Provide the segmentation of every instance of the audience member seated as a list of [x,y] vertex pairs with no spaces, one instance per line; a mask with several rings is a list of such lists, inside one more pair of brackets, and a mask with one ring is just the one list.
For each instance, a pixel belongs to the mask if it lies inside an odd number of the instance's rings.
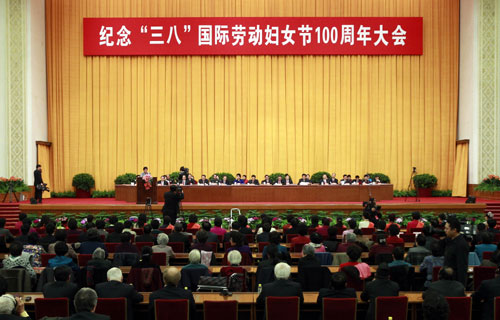
[[494,304],[495,298],[500,296],[500,269],[497,268],[494,279],[487,280],[483,280],[480,285],[477,291],[472,294],[473,305],[477,306],[477,307],[481,306],[482,312],[481,319],[485,320],[489,320],[493,319],[494,313]]
[[493,267],[498,267],[498,266],[500,263],[500,252],[498,249],[494,251],[491,256],[490,259],[483,259],[481,262],[480,266]]
[[292,228],[292,227],[291,223],[294,218],[295,217],[291,214],[289,214],[288,216],[287,214],[286,221],[287,219],[287,224],[283,225],[282,229],[284,234],[286,234],[286,231],[291,228]]
[[[375,235],[375,240],[378,235],[387,235],[387,232],[386,232],[389,227],[384,220],[378,220],[376,223],[376,228],[374,233]],[[400,226],[396,224],[398,227]]]
[[375,319],[375,306],[377,297],[390,296],[399,296],[399,285],[395,282],[389,280],[389,266],[385,263],[381,263],[376,271],[375,280],[367,283],[365,289],[360,295],[361,300],[369,302],[369,305],[366,317],[367,320],[371,320]]
[[92,254],[92,259],[87,262],[87,267],[92,267],[98,269],[106,270],[110,269],[112,265],[111,261],[106,259],[106,251],[101,248],[96,248]]
[[319,234],[315,232],[310,235],[310,242],[309,244],[313,246],[315,250],[315,252],[326,252],[326,250],[322,242],[323,242],[323,237]]
[[228,253],[233,250],[238,250],[242,255],[244,254],[248,255],[248,256],[251,261],[252,257],[252,253],[251,250],[248,245],[245,245],[243,235],[240,233],[234,232],[236,233],[231,233],[230,242],[231,246],[225,250]]
[[55,246],[57,242],[64,242],[66,245],[68,249],[68,254],[67,252],[66,256],[74,259],[78,258],[75,251],[70,243],[66,243],[66,238],[67,238],[65,230],[58,230],[55,232],[55,236],[56,242],[50,244],[48,249],[48,253],[53,254],[55,254]]
[[444,320],[448,319],[449,312],[450,312],[448,303],[444,296],[432,291],[426,291],[422,294],[423,300],[422,306],[423,316],[423,320]]
[[367,212],[363,212],[363,217],[361,221],[359,223],[358,227],[359,229],[366,228],[373,228],[375,227],[374,223],[370,221],[370,214]]
[[303,257],[299,259],[298,263],[298,267],[299,269],[307,267],[321,267],[321,263],[319,261],[315,256],[315,251],[314,247],[310,244],[307,244],[303,246],[302,251]]
[[475,247],[475,251],[482,262],[483,258],[483,253],[486,252],[494,252],[497,248],[496,244],[492,244],[492,242],[493,234],[491,234],[487,232],[482,232],[480,235],[481,240],[481,244],[476,245]]
[[[150,225],[152,229],[151,234],[154,236],[156,236],[163,232],[159,230],[160,226],[160,222],[156,219],[153,219]],[[169,216],[165,216],[164,220],[166,224],[168,222],[166,218]],[[181,231],[182,229],[182,224],[181,226]],[[173,228],[172,230],[174,230]],[[170,227],[170,224],[169,225]],[[168,227],[167,228],[168,230]]]
[[195,215],[194,213],[189,215],[188,220],[189,222],[187,226],[188,229],[197,229],[199,230],[201,228],[200,224],[197,223],[197,219],[198,221],[196,214]]
[[343,242],[347,242],[346,241],[347,234],[353,233],[357,226],[356,220],[353,218],[351,218],[348,222],[348,226],[349,228],[344,231],[343,230],[342,237]]
[[323,298],[356,298],[356,293],[355,289],[346,287],[347,281],[346,276],[344,272],[337,272],[333,273],[331,277],[330,288],[321,288],[318,295],[317,300],[318,307],[323,311]]
[[487,231],[494,234],[497,233],[499,233],[500,231],[499,229],[496,229],[497,221],[494,219],[488,219],[487,221],[488,227]]
[[312,215],[310,218],[311,225],[310,223],[309,227],[308,225],[309,229],[314,229],[317,233],[317,230],[316,230],[319,226],[319,217],[316,215]]
[[239,251],[235,250],[229,252],[227,258],[229,266],[225,266],[220,269],[220,275],[224,277],[230,277],[233,273],[242,274],[242,276],[238,276],[232,279],[228,278],[228,290],[234,292],[239,292],[246,291],[247,286],[247,282],[246,271],[240,265],[242,260],[242,256]]
[[173,231],[169,236],[169,242],[180,242],[184,243],[184,251],[188,253],[190,249],[190,245],[189,236],[183,233],[182,230],[183,228],[181,223],[176,223]]
[[349,258],[349,262],[344,263],[340,265],[339,270],[340,272],[344,268],[349,266],[353,266],[357,268],[359,272],[359,276],[361,280],[368,278],[371,276],[371,270],[369,265],[358,260],[361,258],[361,252],[362,254],[361,248],[355,245],[354,245],[347,248],[347,252],[346,252]]
[[297,218],[292,218],[290,222],[290,227],[286,229],[283,229],[284,234],[284,238],[286,241],[286,236],[290,234],[298,234],[298,226],[300,222],[299,221]]
[[76,312],[75,314],[71,316],[68,320],[108,320],[111,318],[105,315],[97,314],[95,312],[98,297],[96,292],[90,288],[81,288],[76,294],[74,298],[74,304]]
[[283,261],[279,257],[279,253],[276,246],[272,245],[267,247],[266,256],[263,255],[263,259],[258,265],[256,276],[256,284],[263,284],[268,283],[274,281],[274,268],[276,264]]
[[87,221],[87,222],[85,225],[85,232],[81,232],[79,236],[77,241],[81,243],[88,241],[88,232],[91,230],[97,230],[95,226],[92,222]]
[[328,238],[323,243],[327,252],[336,252],[338,246],[340,241],[337,239],[338,231],[337,227],[333,226],[329,227],[328,228]]
[[419,212],[412,212],[412,219],[414,219],[407,224],[407,229],[406,233],[412,233],[412,229],[417,228],[423,228],[424,224],[421,220],[420,222],[421,217]]
[[410,267],[412,265],[404,260],[404,255],[405,253],[403,248],[401,247],[394,247],[393,252],[392,250],[393,257],[393,261],[389,263],[388,264],[389,267],[406,266]]
[[39,236],[36,232],[31,232],[28,236],[28,244],[23,245],[23,251],[31,256],[30,261],[32,262],[32,266],[35,267],[40,267],[42,266],[41,261],[41,255],[42,253],[46,253],[42,246],[40,245],[39,244]]
[[0,319],[11,320],[15,320],[19,319],[30,320],[28,313],[25,311],[24,300],[20,297],[15,297],[10,294],[5,294],[0,297]]
[[154,243],[156,242],[156,238],[151,234],[152,228],[150,225],[145,225],[143,228],[143,235],[136,236],[135,238],[135,242],[150,242]]
[[152,261],[152,256],[153,252],[152,248],[148,246],[144,246],[141,251],[140,256],[141,257],[139,262],[133,266],[131,267],[134,268],[155,268],[160,270],[160,269],[159,265],[158,265]]
[[56,237],[55,239],[54,233],[56,228],[54,223],[50,222],[45,226],[46,234],[42,237],[40,238],[39,243],[44,249],[47,253],[49,245],[56,242]]
[[105,221],[101,219],[100,219],[96,221],[96,228],[98,232],[99,236],[104,236],[106,240],[107,235],[108,237],[108,233],[105,229]]
[[139,254],[139,251],[136,246],[131,243],[131,234],[127,232],[123,233],[122,232],[120,239],[121,243],[115,248],[115,253],[132,253]]
[[438,239],[435,238],[434,239],[431,225],[428,224],[423,227],[422,232],[425,238],[425,248],[429,250],[429,251],[433,250],[431,248],[433,243],[438,242]]
[[56,256],[56,257],[53,258],[48,260],[48,267],[55,268],[61,266],[66,266],[70,267],[73,271],[79,271],[79,268],[73,260],[73,259],[65,255],[68,253],[68,249],[67,244],[61,241],[57,241],[54,248]]
[[357,236],[353,233],[348,233],[346,236],[346,242],[344,243],[340,243],[337,247],[337,251],[335,252],[346,252],[348,247],[353,246],[351,245],[356,245]]
[[419,234],[416,238],[416,247],[410,248],[407,254],[407,256],[405,260],[408,262],[412,265],[420,265],[423,261],[425,257],[431,254],[431,251],[427,249],[425,245],[426,243],[426,238],[423,234]]
[[299,223],[297,230],[299,235],[295,237],[291,240],[292,245],[297,244],[305,244],[310,243],[310,239],[308,235],[307,234],[307,225],[304,223]]
[[260,293],[256,301],[257,306],[261,308],[265,308],[266,297],[282,297],[297,296],[300,300],[300,304],[302,304],[304,300],[302,291],[301,286],[299,283],[289,280],[290,276],[291,269],[289,265],[283,262],[281,262],[275,265],[274,272],[276,281],[270,283],[264,284]]
[[[229,242],[230,240],[231,234],[235,232],[240,233],[239,231],[241,227],[238,221],[234,221],[231,225],[231,231],[227,232],[224,236],[224,241],[222,242]],[[242,233],[243,237],[246,237],[243,235]]]
[[10,230],[5,228],[6,220],[5,218],[0,218],[0,237],[4,237],[5,238],[5,242],[9,243],[13,241],[14,239],[14,238],[10,231],[8,231]]
[[43,294],[44,298],[68,298],[69,304],[70,313],[74,313],[74,305],[73,303],[74,297],[78,290],[78,286],[71,282],[72,269],[67,266],[61,266],[54,269],[54,276],[55,282],[50,283],[46,283],[43,287]]
[[149,319],[156,319],[154,312],[154,301],[157,299],[184,299],[188,300],[189,304],[189,311],[190,319],[192,320],[196,318],[196,308],[194,299],[191,291],[187,290],[183,288],[179,288],[178,285],[181,279],[181,275],[178,269],[174,267],[169,267],[163,271],[163,281],[166,286],[150,294],[149,301],[149,308],[148,306]]
[[117,243],[121,242],[121,238],[122,232],[124,227],[122,223],[118,222],[114,225],[113,230],[113,232],[108,234],[108,235],[106,238],[106,242],[111,243]]
[[400,225],[396,223],[396,215],[392,213],[388,215],[388,223],[387,223],[385,228],[384,230],[386,233],[388,229],[391,225],[395,225],[399,228],[401,228],[401,226]]
[[201,230],[196,233],[196,237],[197,241],[196,243],[192,245],[191,249],[196,249],[202,251],[214,251],[212,246],[207,244],[208,237],[208,233],[204,230]]
[[22,254],[23,250],[23,245],[16,241],[15,241],[10,244],[9,251],[10,255],[3,260],[3,268],[5,269],[24,268],[32,279],[36,279],[36,274],[29,260],[29,256]]
[[[30,223],[24,223],[20,228],[20,234],[19,236],[15,238],[15,241],[20,243],[23,245],[29,244],[28,243],[28,235],[30,231],[31,227],[29,224]],[[25,220],[29,220],[27,217]]]
[[208,268],[205,264],[201,264],[201,254],[199,250],[195,249],[194,249],[189,252],[188,258],[190,263],[182,267],[182,270],[191,269],[202,269],[207,271],[208,274]]
[[263,231],[259,234],[257,234],[256,239],[257,242],[269,242],[269,237],[271,230],[271,225],[267,222],[262,225],[262,227],[258,229]]
[[360,247],[361,248],[363,252],[368,252],[370,247],[373,245],[373,242],[364,236],[362,231],[358,228],[355,228],[353,234],[357,235],[356,236],[356,242],[355,240],[356,245]]
[[245,235],[248,234],[253,234],[253,232],[251,228],[249,228],[248,224],[248,220],[245,216],[241,215],[238,216],[238,221],[240,225],[240,227],[239,232]]
[[[164,216],[163,219],[163,226],[162,224],[161,228],[164,228],[168,230],[172,230],[174,229],[174,225],[173,225],[170,217],[168,216]],[[160,233],[163,231],[156,230],[159,231]],[[153,231],[152,234],[154,234]]]
[[107,271],[107,282],[97,284],[95,290],[99,298],[121,298],[123,297],[127,299],[127,319],[132,320],[134,312],[133,311],[133,305],[142,302],[143,298],[142,294],[138,293],[136,289],[132,285],[123,283],[123,278],[122,271],[118,268],[114,267]]
[[69,218],[67,226],[68,226],[68,230],[66,231],[67,235],[80,235],[81,233],[80,229],[79,231],[77,222],[75,218]]
[[439,272],[438,278],[439,280],[431,283],[428,287],[428,291],[434,291],[446,297],[465,297],[465,289],[464,285],[460,282],[454,280],[454,273],[452,268],[448,267],[443,267]]
[[324,237],[328,236],[328,230],[331,222],[330,218],[326,217],[325,217],[323,218],[322,219],[322,225],[321,227],[317,227],[316,230],[317,233]]
[[80,254],[91,254],[96,250],[94,249],[100,248],[106,251],[106,247],[105,247],[104,243],[101,242],[101,239],[97,230],[98,229],[92,229],[87,232],[87,241],[84,242],[80,244],[80,246],[78,250]]
[[376,256],[380,254],[387,254],[392,255],[392,252],[394,248],[392,245],[388,245],[386,242],[386,237],[383,235],[379,235],[377,238],[377,243],[373,245],[370,249],[369,254],[369,259],[371,263],[374,263],[376,259]]
[[210,222],[207,221],[203,221],[201,225],[202,230],[204,230],[207,234],[207,238],[206,242],[212,242],[219,243],[218,237],[217,234],[214,233],[210,231],[212,228]]
[[420,272],[426,274],[426,280],[424,284],[425,287],[428,287],[432,281],[433,271],[433,267],[442,267],[444,262],[443,250],[441,246],[438,242],[434,242],[431,248],[431,255],[425,257],[423,261],[420,266]]
[[287,260],[288,262],[288,255],[289,257],[288,249],[280,244],[281,240],[281,235],[277,232],[271,232],[269,236],[269,240],[270,244],[269,245],[264,247],[262,254],[263,260],[267,259],[268,254],[268,250],[271,248],[276,248],[278,256],[276,257],[282,260]]
[[214,227],[212,227],[210,231],[216,234],[217,235],[223,235],[227,233],[227,230],[221,227],[222,225],[222,218],[217,216],[214,220]]
[[400,230],[397,226],[393,224],[388,228],[389,236],[386,241],[388,245],[389,244],[393,244],[391,245],[398,244],[404,244],[404,239],[400,238],[399,236]]
[[128,232],[133,236],[135,237],[136,236],[136,232],[132,230],[133,225],[132,222],[133,221],[127,220],[125,222],[124,220],[123,226],[122,233]]
[[157,240],[158,245],[154,245],[152,248],[153,252],[165,252],[167,257],[166,265],[168,266],[169,264],[170,259],[171,259],[175,258],[175,254],[170,246],[167,245],[169,241],[169,236],[166,234],[162,233],[158,235]]

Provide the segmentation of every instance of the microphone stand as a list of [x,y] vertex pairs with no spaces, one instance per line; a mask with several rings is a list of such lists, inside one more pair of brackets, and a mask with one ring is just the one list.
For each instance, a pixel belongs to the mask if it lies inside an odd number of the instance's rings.
[[[408,201],[409,193],[411,189],[411,185],[413,180],[413,178],[416,174],[417,173],[416,168],[417,167],[413,167],[413,168],[409,181],[407,189],[407,193],[405,197],[405,202],[407,202]],[[418,198],[418,194],[416,189],[415,192],[416,190],[415,202],[420,202],[420,200]]]

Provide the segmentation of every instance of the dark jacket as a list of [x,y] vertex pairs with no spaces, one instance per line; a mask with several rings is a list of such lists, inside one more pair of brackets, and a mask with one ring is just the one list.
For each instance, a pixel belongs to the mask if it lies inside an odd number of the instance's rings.
[[469,250],[469,246],[464,236],[461,234],[454,239],[447,238],[446,242],[444,258],[444,266],[451,267],[454,271],[455,276],[457,281],[461,282],[464,285],[466,285],[467,275],[468,262]]
[[78,252],[82,254],[93,254],[93,253],[97,248],[101,248],[106,252],[107,252],[106,245],[105,247],[104,243],[97,241],[88,241],[81,243],[80,248],[79,246]]
[[311,267],[321,267],[321,263],[319,261],[315,256],[307,255],[299,259],[298,264],[298,268]]
[[48,246],[51,244],[56,242],[55,236],[47,234],[47,235],[41,238],[40,237],[39,244],[42,245],[45,251],[48,252]]
[[256,237],[256,241],[259,242],[269,242],[269,234],[271,233],[267,232],[262,232],[262,233],[257,235]]
[[183,242],[184,244],[184,250],[185,252],[189,252],[190,246],[189,237],[186,235],[179,232],[172,232],[169,236],[169,242]]
[[122,297],[127,298],[127,319],[133,319],[133,305],[142,302],[143,298],[142,294],[138,293],[133,286],[129,284],[125,284],[117,281],[107,281],[109,282],[100,283],[96,285],[95,289],[99,298],[120,298]]
[[104,315],[88,312],[78,312],[67,319],[70,320],[110,320],[110,317],[106,315]]
[[326,298],[356,298],[356,293],[355,289],[351,288],[345,288],[341,290],[337,290],[332,288],[330,289],[323,288],[319,290],[318,298],[317,299],[317,303],[321,311],[322,309],[323,311],[322,305],[323,307],[323,299]]
[[262,286],[262,290],[256,301],[258,307],[264,307],[266,298],[272,296],[284,297],[293,296],[298,296],[300,300],[300,304],[302,304],[304,300],[301,287],[299,283],[289,280],[277,280],[271,283],[265,284]]
[[189,302],[189,308],[190,320],[195,319],[196,311],[195,303],[194,298],[191,291],[176,287],[172,286],[166,286],[152,293],[149,298],[149,308],[148,306],[149,318],[151,320],[155,319],[154,310],[154,301],[157,299],[187,299]]
[[[169,192],[164,193],[164,201],[165,201],[164,205],[162,209],[163,214],[169,215],[172,218],[172,217],[176,217],[180,210],[179,209],[179,204],[182,199],[184,199],[184,194],[182,193],[178,193],[169,191]],[[173,223],[175,223],[175,219],[172,219],[172,224]]]
[[428,290],[432,290],[446,297],[464,297],[465,295],[465,289],[462,283],[459,282],[454,280],[440,280],[431,283],[428,288]]
[[74,306],[73,302],[75,294],[78,290],[78,286],[74,283],[63,281],[58,281],[54,282],[45,284],[43,288],[43,292],[44,298],[64,298],[64,297],[69,299],[69,307],[70,313],[74,313]]
[[361,294],[361,299],[364,301],[369,301],[369,305],[368,310],[366,315],[366,319],[369,320],[375,319],[375,301],[377,297],[390,296],[399,296],[399,285],[395,282],[391,281],[387,279],[377,279],[366,284],[365,290]]
[[477,291],[473,293],[472,297],[474,304],[482,303],[482,315],[481,319],[486,320],[492,320],[494,312],[494,298],[500,296],[500,277],[496,278],[482,281]]
[[106,242],[111,243],[120,243],[121,241],[121,233],[120,233],[112,232],[114,233],[109,233],[107,237],[106,238]]
[[150,234],[142,234],[144,235],[140,235],[135,238],[135,242],[151,242],[155,243],[156,242],[156,238],[152,235]]

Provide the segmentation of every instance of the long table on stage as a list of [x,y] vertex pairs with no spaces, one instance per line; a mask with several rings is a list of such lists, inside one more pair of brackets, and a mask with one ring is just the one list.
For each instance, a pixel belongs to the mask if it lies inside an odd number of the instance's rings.
[[[358,202],[367,201],[370,196],[378,200],[393,200],[393,184],[382,184],[380,185],[329,185],[325,186],[317,185],[300,186],[296,185],[284,186],[270,186],[264,185],[258,186],[244,185],[222,186],[183,186],[185,201],[194,202]],[[115,196],[116,200],[136,203],[137,199],[137,187],[132,185],[115,185]],[[158,186],[157,201],[163,202],[163,194],[169,190],[170,186]]]

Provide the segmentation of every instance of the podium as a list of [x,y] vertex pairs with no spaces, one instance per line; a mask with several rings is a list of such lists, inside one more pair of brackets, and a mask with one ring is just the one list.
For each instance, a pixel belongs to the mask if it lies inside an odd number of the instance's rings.
[[157,178],[155,177],[151,178],[150,182],[151,186],[148,190],[145,185],[146,183],[143,179],[139,177],[136,181],[137,195],[137,204],[146,204],[146,199],[149,198],[151,199],[151,204],[157,204]]

